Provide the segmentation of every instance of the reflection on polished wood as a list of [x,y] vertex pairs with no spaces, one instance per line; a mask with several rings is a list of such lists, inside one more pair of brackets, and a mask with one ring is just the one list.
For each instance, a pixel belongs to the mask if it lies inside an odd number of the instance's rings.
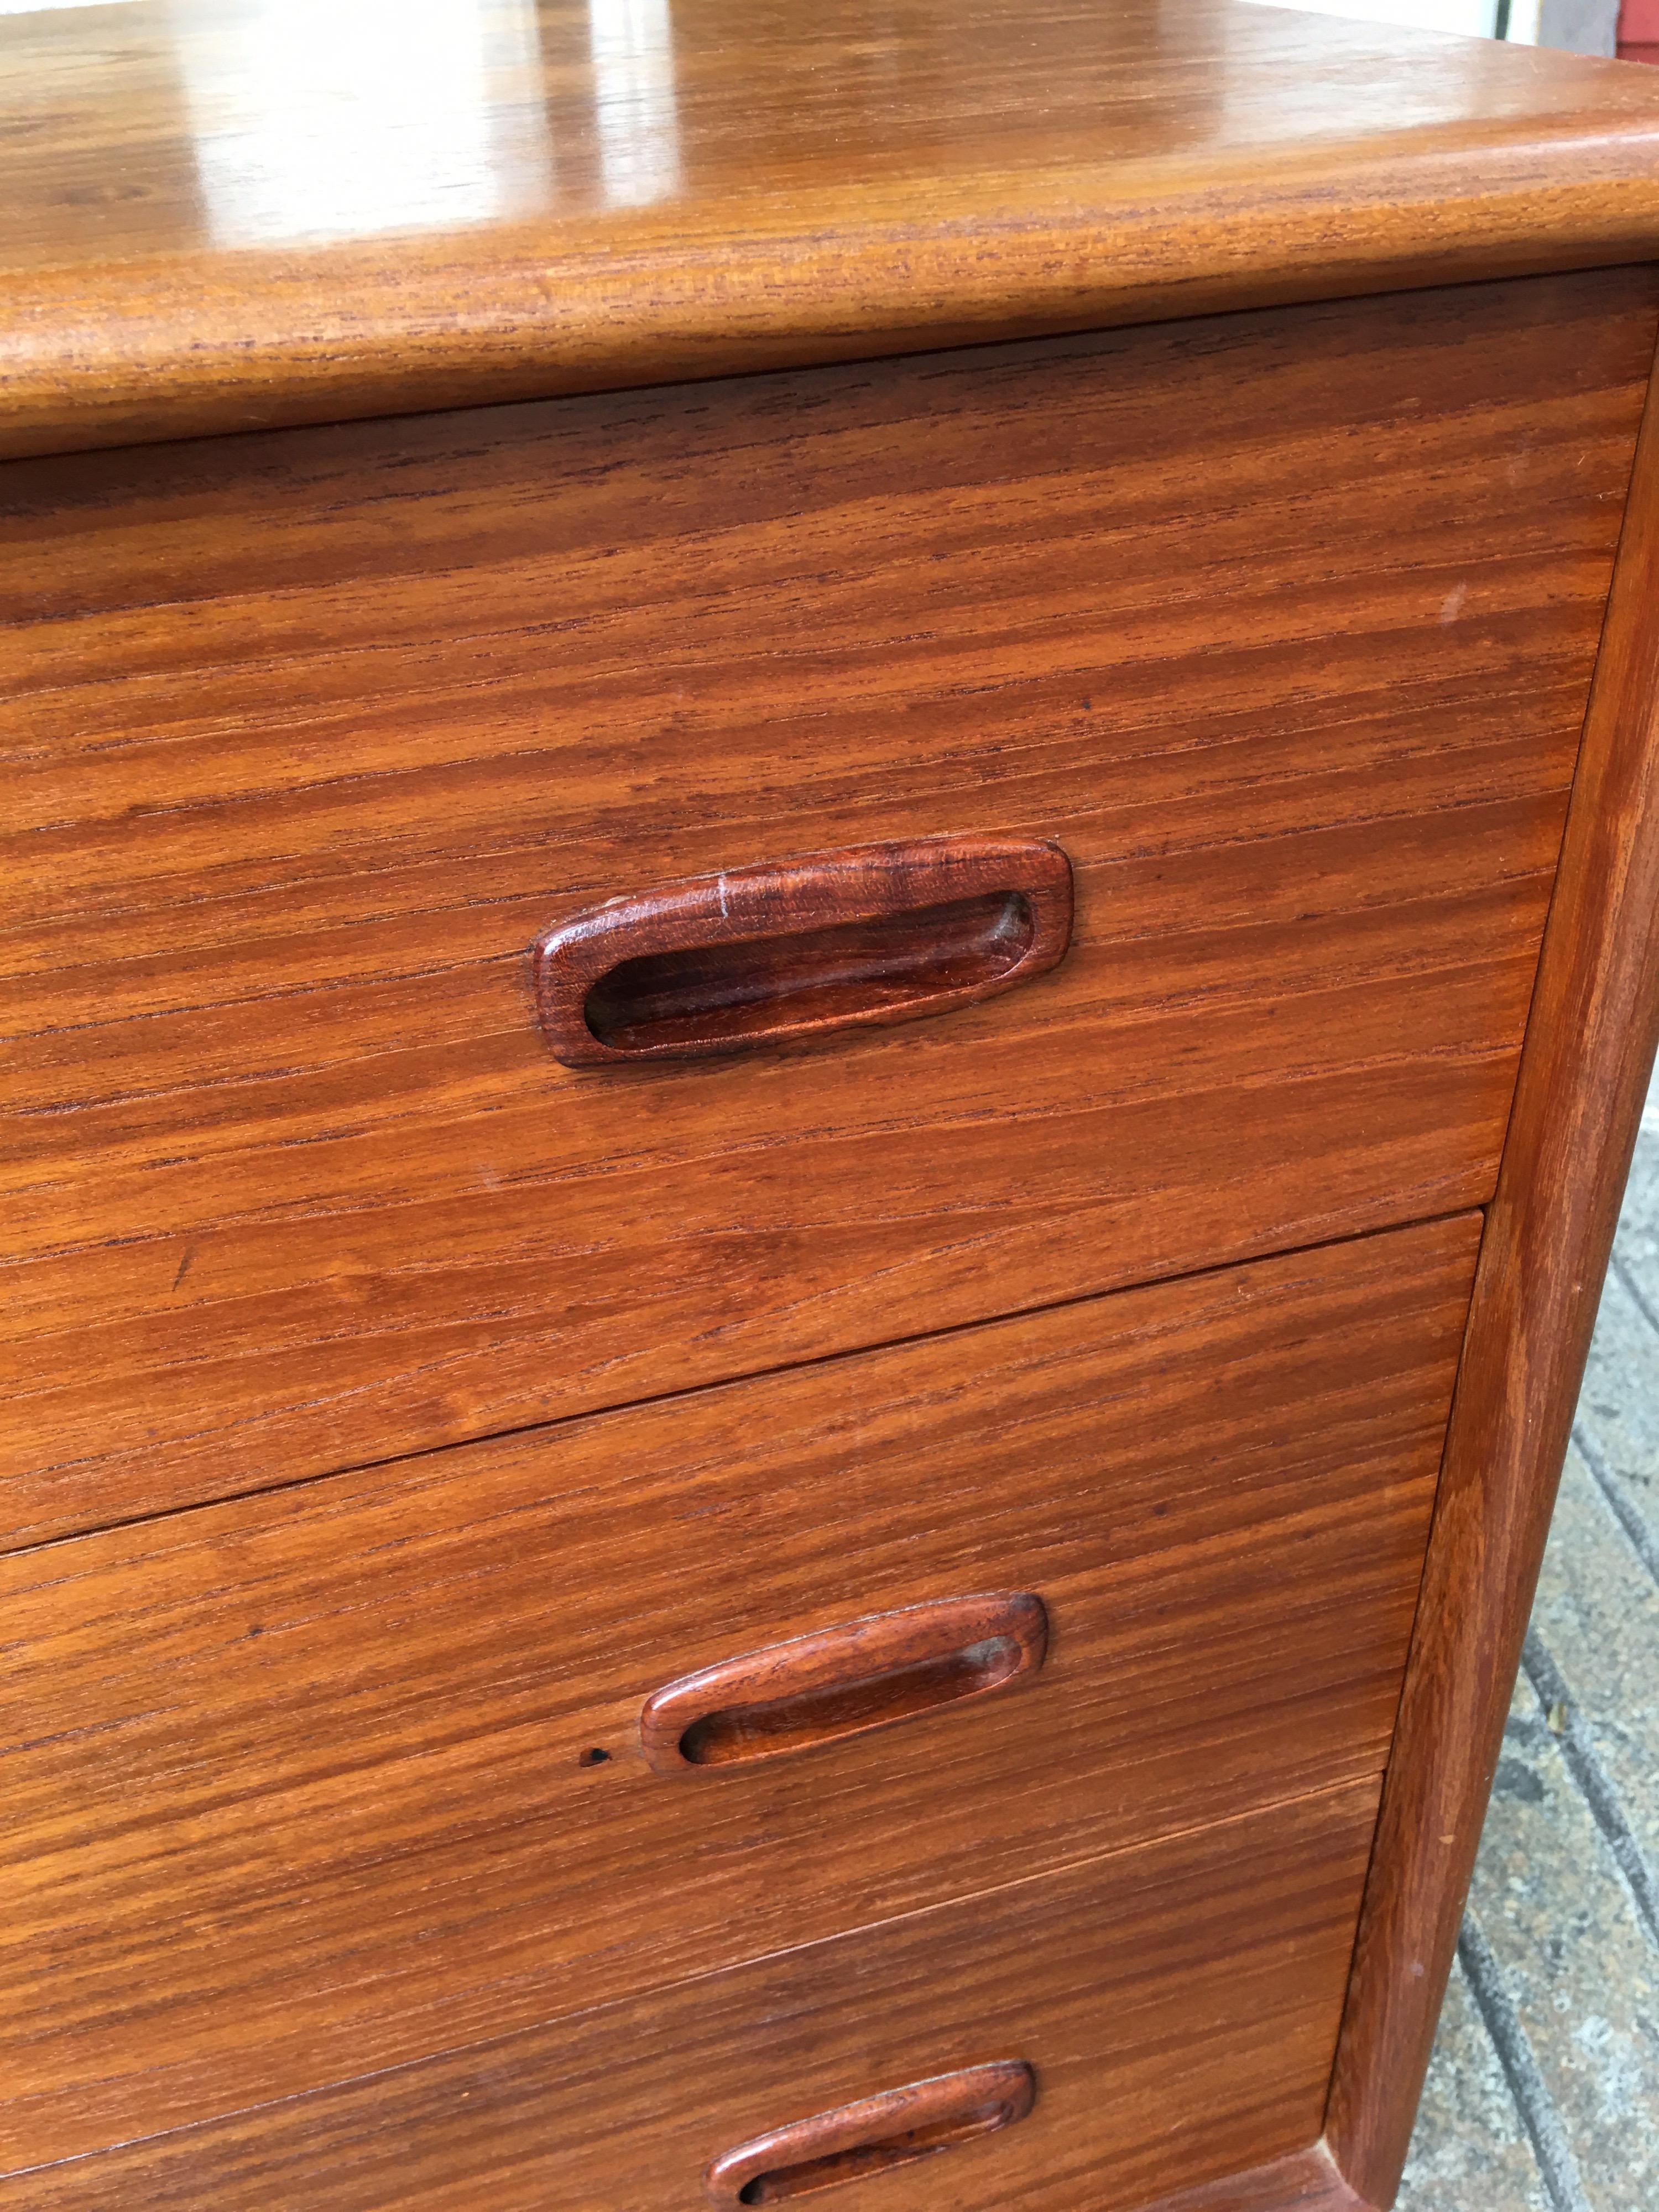
[[1618,65],[1322,19],[1236,0],[1056,0],[1016,9],[1000,0],[844,0],[810,11],[771,0],[432,0],[415,39],[396,8],[323,9],[319,0],[143,0],[0,19],[0,270],[29,302],[0,335],[0,453],[52,451],[162,436],[529,397],[1407,285],[1643,258],[1659,228],[1659,81]]

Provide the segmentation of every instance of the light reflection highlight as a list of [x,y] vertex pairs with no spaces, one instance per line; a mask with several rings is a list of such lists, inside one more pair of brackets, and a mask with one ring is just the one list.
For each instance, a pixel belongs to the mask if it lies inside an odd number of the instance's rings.
[[590,46],[594,80],[594,117],[604,200],[611,206],[640,206],[674,195],[681,183],[680,147],[670,0],[588,0]]
[[233,9],[204,9],[198,0],[175,0],[174,12],[191,29],[178,40],[203,198],[215,242],[232,246],[342,238],[493,221],[546,205],[553,186],[553,150],[547,130],[534,0],[243,0]]

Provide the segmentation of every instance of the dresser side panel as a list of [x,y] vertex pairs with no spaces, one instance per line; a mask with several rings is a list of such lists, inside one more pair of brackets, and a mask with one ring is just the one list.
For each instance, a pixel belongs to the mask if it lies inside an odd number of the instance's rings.
[[1644,423],[1507,1141],[1482,1247],[1420,1604],[1361,1929],[1329,2113],[1330,2144],[1346,2177],[1366,2200],[1385,2207],[1397,2190],[1474,1864],[1625,1184],[1659,1036],[1659,398],[1653,398]]

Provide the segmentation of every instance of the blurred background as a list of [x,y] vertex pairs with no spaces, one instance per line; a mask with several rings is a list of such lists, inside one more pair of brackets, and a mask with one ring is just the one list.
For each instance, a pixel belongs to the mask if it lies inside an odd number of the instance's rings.
[[1501,39],[1591,54],[1659,63],[1659,0],[1296,0],[1296,4],[1325,15]]

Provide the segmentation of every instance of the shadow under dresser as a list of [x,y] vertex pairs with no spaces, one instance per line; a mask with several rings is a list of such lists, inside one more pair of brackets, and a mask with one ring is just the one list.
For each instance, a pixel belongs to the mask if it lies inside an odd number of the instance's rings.
[[[1659,84],[1632,69],[1218,0],[1124,5],[460,3],[272,70],[263,0],[140,1],[0,21],[8,327],[0,340],[0,641],[6,1058],[0,2021],[4,2212],[682,2212],[815,2198],[860,2212],[1363,2212],[1392,2200],[1432,2035],[1659,1019],[1659,426],[1643,427],[1659,330]],[[393,48],[449,70],[424,109]]]

